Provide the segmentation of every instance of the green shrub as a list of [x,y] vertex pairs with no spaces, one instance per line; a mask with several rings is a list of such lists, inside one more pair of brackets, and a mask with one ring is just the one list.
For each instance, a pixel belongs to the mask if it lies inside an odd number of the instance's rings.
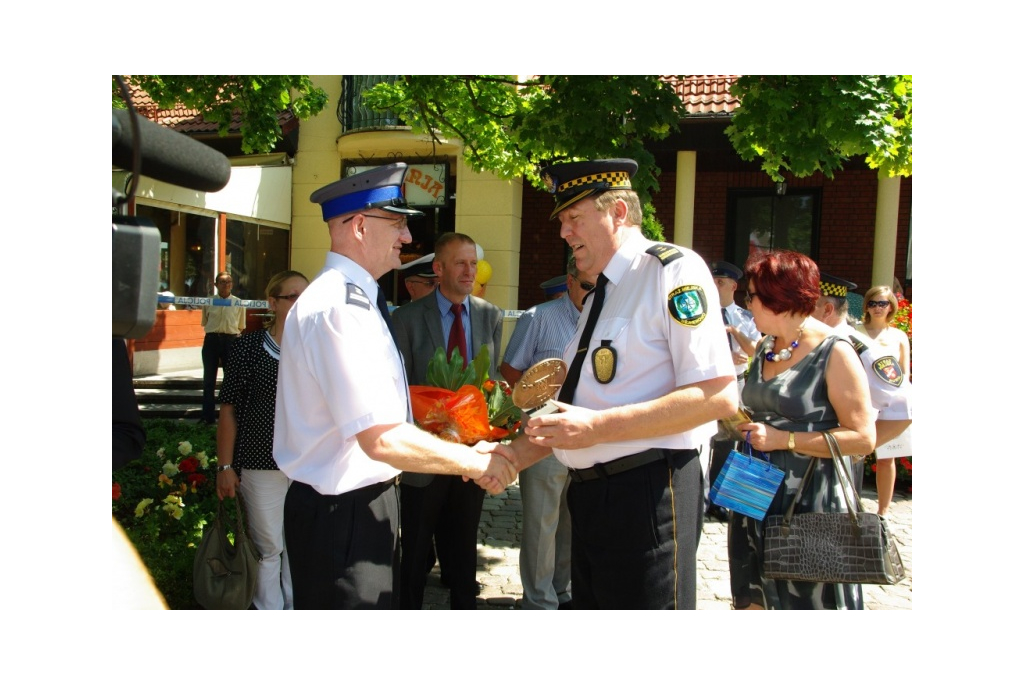
[[162,419],[142,421],[148,438],[142,457],[113,472],[112,514],[125,530],[171,609],[199,608],[192,593],[192,567],[196,547],[201,540],[204,526],[213,521],[217,509],[216,480],[216,427],[182,421]]

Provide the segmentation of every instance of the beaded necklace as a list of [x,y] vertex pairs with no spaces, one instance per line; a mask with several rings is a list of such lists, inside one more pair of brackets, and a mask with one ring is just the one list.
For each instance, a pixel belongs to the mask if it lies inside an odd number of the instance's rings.
[[770,362],[787,361],[792,357],[792,350],[795,350],[799,345],[799,341],[803,331],[802,326],[798,328],[796,337],[789,347],[781,350],[777,355],[774,351],[777,336],[769,336],[765,343],[765,359]]

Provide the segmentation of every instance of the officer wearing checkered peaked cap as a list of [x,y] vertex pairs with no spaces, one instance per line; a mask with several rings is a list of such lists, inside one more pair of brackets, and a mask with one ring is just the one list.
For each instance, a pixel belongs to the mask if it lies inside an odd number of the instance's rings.
[[822,294],[831,297],[843,298],[847,297],[849,291],[857,289],[857,284],[847,280],[821,272],[819,288]]
[[310,200],[322,206],[323,220],[326,222],[335,217],[375,208],[386,212],[413,217],[423,216],[422,212],[408,207],[402,191],[402,187],[407,169],[407,164],[399,162],[382,166],[347,177],[323,187],[311,194]]
[[596,281],[561,358],[568,370],[558,391],[557,412],[535,413],[526,421],[525,434],[508,445],[520,470],[538,462],[550,452],[568,468],[571,481],[566,499],[572,522],[572,600],[574,609],[696,608],[696,552],[702,521],[702,453],[717,429],[716,421],[735,414],[738,404],[735,372],[722,318],[716,306],[715,284],[705,261],[689,248],[647,240],[641,231],[642,209],[631,181],[639,166],[633,159],[609,159],[551,165],[542,175],[555,197],[554,219],[580,271]]
[[549,218],[554,219],[562,210],[583,199],[608,190],[632,190],[631,179],[638,169],[637,163],[630,159],[606,159],[600,160],[574,162],[555,164],[542,171],[542,179],[550,192],[555,194],[556,206]]

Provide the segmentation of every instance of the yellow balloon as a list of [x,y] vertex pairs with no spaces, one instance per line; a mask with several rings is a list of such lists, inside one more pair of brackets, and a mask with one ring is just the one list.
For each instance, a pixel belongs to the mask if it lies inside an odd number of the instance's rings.
[[493,271],[491,265],[485,260],[480,259],[477,264],[477,274],[475,280],[481,284],[486,284],[491,278]]
[[484,297],[485,285],[481,284],[479,281],[475,281],[473,286],[472,295],[476,297]]

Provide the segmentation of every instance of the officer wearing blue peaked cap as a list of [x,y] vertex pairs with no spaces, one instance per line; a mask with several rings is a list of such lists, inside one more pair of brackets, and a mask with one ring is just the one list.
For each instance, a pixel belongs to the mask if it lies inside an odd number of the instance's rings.
[[310,201],[321,205],[323,216],[325,222],[335,217],[375,208],[388,212],[413,217],[423,216],[422,212],[408,207],[402,191],[402,187],[407,168],[407,164],[399,162],[386,165],[352,175],[332,183],[317,190],[311,194]]
[[723,277],[732,279],[738,282],[743,278],[743,271],[738,267],[728,262],[722,261],[718,261],[710,263],[710,269],[713,277]]

